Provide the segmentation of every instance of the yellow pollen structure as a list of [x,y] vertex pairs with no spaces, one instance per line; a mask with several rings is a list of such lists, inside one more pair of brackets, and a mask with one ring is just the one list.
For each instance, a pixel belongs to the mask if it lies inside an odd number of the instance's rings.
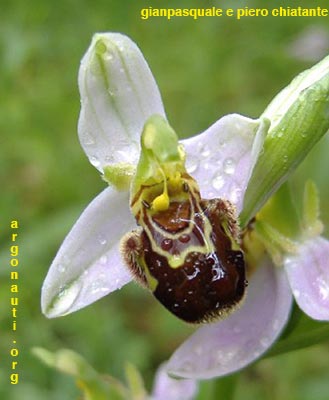
[[169,202],[169,197],[166,191],[163,191],[165,192],[155,198],[152,203],[152,207],[154,210],[155,211],[164,211],[168,209],[170,201]]

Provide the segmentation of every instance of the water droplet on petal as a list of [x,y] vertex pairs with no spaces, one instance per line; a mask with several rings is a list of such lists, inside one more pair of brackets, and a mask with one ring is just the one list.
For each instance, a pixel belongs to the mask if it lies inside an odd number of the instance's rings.
[[225,182],[225,180],[222,174],[220,173],[216,173],[218,174],[215,174],[212,180],[212,186],[215,188],[213,189],[219,190],[224,186]]
[[201,152],[200,152],[202,157],[208,157],[210,154],[210,150],[208,146],[206,145],[205,145],[201,148]]
[[317,285],[319,289],[319,293],[323,301],[326,301],[329,297],[329,287],[328,283],[323,277],[319,276],[316,280],[316,287]]
[[188,173],[190,174],[196,171],[199,165],[199,161],[196,157],[192,156],[188,156],[186,162],[186,168]]
[[232,175],[235,171],[235,166],[236,168],[235,162],[232,158],[228,158],[224,161],[223,166],[223,168],[224,172],[228,175]]
[[61,287],[53,306],[52,311],[51,309],[51,314],[58,315],[64,315],[73,305],[79,294],[81,289],[81,284],[77,281],[75,281],[69,285],[66,285]]
[[230,195],[230,199],[232,203],[237,204],[240,198],[241,194],[241,192],[242,192],[240,188],[235,188],[231,191]]
[[99,235],[98,238],[98,240],[101,245],[105,245],[107,242],[106,238],[103,236]]
[[91,283],[93,284],[90,285],[90,289],[89,289],[92,294],[96,294],[100,292],[108,292],[109,290],[109,289],[104,281],[105,280],[101,278]]
[[276,136],[279,138],[281,138],[283,136],[284,132],[284,130],[280,130],[277,134]]
[[113,61],[113,54],[112,54],[108,52],[103,56],[103,59],[106,61]]
[[103,255],[100,259],[100,263],[103,265],[105,265],[107,263],[108,257],[105,255]]
[[57,267],[57,269],[60,273],[64,273],[66,270],[67,269],[65,265],[61,264],[60,263]]
[[100,166],[100,162],[98,158],[95,156],[91,156],[89,159],[90,163],[95,167],[98,168]]

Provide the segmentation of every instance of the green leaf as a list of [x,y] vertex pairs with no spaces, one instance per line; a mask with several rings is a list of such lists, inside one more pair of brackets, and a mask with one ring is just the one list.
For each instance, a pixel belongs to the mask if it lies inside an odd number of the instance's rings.
[[241,221],[248,221],[264,205],[267,200],[291,174],[313,147],[329,129],[329,56],[323,61],[299,76],[273,100],[262,116],[270,119],[271,125],[269,132],[265,140],[264,149],[258,160],[248,185],[244,201],[244,208],[241,216]]

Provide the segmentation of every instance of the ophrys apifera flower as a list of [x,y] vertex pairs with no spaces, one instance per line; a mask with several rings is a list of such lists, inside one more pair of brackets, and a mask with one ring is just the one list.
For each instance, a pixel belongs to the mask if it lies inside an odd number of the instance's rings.
[[[269,258],[260,257],[251,276],[246,276],[239,216],[244,227],[328,128],[328,60],[286,89],[257,121],[235,114],[223,117],[200,135],[178,142],[176,134],[168,123],[156,83],[140,51],[131,40],[121,34],[96,34],[81,64],[79,78],[81,109],[79,124],[80,141],[90,161],[101,173],[109,185],[86,209],[68,235],[53,262],[42,289],[42,310],[49,317],[61,316],[79,309],[116,290],[135,278],[152,292],[166,308],[185,321],[200,322],[218,321],[202,326],[174,355],[166,366],[173,374],[184,377],[207,378],[223,375],[241,368],[260,356],[277,338],[288,320],[292,302],[292,293],[283,268],[275,268]],[[290,138],[299,122],[305,135],[311,128],[316,133],[311,137],[304,137],[303,146]],[[321,242],[320,248],[311,247],[314,260],[323,260],[329,246]],[[277,244],[293,287],[294,280],[286,255],[290,250]],[[297,243],[293,256],[299,258],[304,245]],[[284,157],[284,166],[278,166],[275,157]],[[262,244],[271,256],[270,246],[265,240]],[[326,271],[321,284],[329,280]],[[246,277],[250,282],[246,296]]]

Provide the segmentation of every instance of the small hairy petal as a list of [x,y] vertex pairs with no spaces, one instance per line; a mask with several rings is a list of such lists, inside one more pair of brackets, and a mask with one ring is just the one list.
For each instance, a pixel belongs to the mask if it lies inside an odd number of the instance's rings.
[[119,240],[127,231],[131,230],[135,223],[130,213],[128,205],[128,194],[117,192],[108,187],[89,204],[65,239],[56,256],[50,268],[42,288],[41,304],[43,313],[50,318],[65,315],[84,307],[115,290],[120,288],[132,279],[121,258],[119,247]]
[[249,288],[245,302],[242,307],[226,319],[199,329],[177,350],[169,361],[167,368],[169,373],[175,376],[196,379],[207,379],[222,376],[236,371],[246,366],[261,356],[273,343],[279,336],[289,317],[292,301],[291,291],[283,269],[274,268],[267,259],[257,270],[251,278]]
[[152,395],[150,400],[193,400],[198,392],[198,385],[195,380],[187,379],[177,379],[169,377],[166,370],[166,365],[162,364],[159,368],[156,374],[155,378],[155,382]]
[[301,244],[297,255],[287,257],[284,262],[284,266],[287,273],[288,279],[296,301],[300,308],[308,315],[312,318],[318,320],[329,320],[329,241],[321,237],[317,237],[306,241]]
[[98,33],[93,36],[92,42],[81,62],[79,73],[79,86],[81,98],[81,109],[78,127],[80,142],[90,161],[98,170],[103,171],[103,166],[119,163],[125,163],[136,164],[139,156],[140,144],[140,137],[144,123],[153,114],[165,115],[160,94],[156,83],[147,63],[138,47],[128,37],[118,33]]
[[229,200],[237,206],[237,211],[241,211],[245,191],[254,166],[261,150],[268,127],[266,120],[253,120],[237,114],[231,114],[223,117],[201,134],[196,136],[182,141],[187,154],[186,163],[187,170],[198,182],[201,192],[202,198],[223,198]]

